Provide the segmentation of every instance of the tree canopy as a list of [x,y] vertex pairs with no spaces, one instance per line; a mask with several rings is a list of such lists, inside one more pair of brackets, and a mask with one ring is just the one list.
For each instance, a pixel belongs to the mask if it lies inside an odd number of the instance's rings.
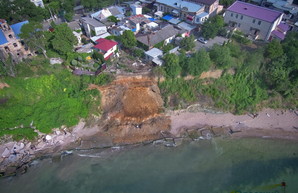
[[192,36],[186,37],[182,39],[180,44],[181,48],[186,49],[184,50],[188,51],[192,50],[195,46],[195,39],[194,35],[190,35]]
[[278,41],[274,39],[274,40],[271,41],[266,47],[266,51],[265,53],[267,57],[273,60],[274,59],[276,59],[282,56],[283,54],[283,50],[282,46],[279,41]]
[[167,76],[171,78],[175,78],[180,74],[181,70],[181,68],[179,64],[179,57],[177,55],[173,54],[166,54],[164,57],[165,65],[165,69]]
[[47,40],[44,34],[46,34],[45,33],[42,28],[42,24],[41,24],[37,22],[29,22],[29,23],[22,26],[21,30],[21,34],[19,35],[23,40],[25,43],[31,50],[40,52],[47,58],[46,52]]
[[220,68],[226,68],[232,65],[232,59],[229,47],[225,46],[221,46],[217,44],[215,44],[210,51],[210,56],[216,65]]
[[223,28],[224,24],[224,20],[222,16],[218,15],[215,16],[210,18],[202,24],[202,34],[204,38],[208,39],[213,38],[220,33],[222,28]]
[[210,67],[212,62],[211,61],[209,54],[205,49],[202,49],[197,52],[190,58],[187,66],[188,72],[188,73],[192,75],[197,76],[201,75],[202,72],[209,70]]
[[135,36],[133,32],[131,30],[127,30],[125,31],[124,31],[120,38],[122,43],[125,48],[131,48],[137,45],[137,41]]
[[75,36],[73,34],[71,29],[65,23],[63,24],[57,25],[54,30],[52,38],[51,37],[51,42],[52,48],[60,54],[65,55],[69,52],[71,52],[73,51],[73,47],[76,43],[77,45],[77,40]]
[[19,0],[11,1],[7,0],[4,0],[0,1],[0,12],[1,18],[5,19],[8,23],[12,24],[23,21],[27,20],[40,22],[44,19],[49,17],[49,14],[47,10],[40,7],[36,7],[30,0]]

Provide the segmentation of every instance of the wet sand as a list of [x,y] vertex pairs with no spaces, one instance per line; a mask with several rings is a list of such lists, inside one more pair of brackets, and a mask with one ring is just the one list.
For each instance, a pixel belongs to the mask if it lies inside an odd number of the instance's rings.
[[171,134],[178,135],[183,129],[188,128],[207,126],[216,127],[228,128],[234,131],[242,131],[233,134],[233,136],[238,137],[254,137],[273,138],[277,138],[298,139],[298,115],[294,111],[286,110],[263,109],[257,116],[249,115],[234,115],[230,113],[218,114],[199,112],[191,113],[193,112],[182,112],[176,111],[171,117]]

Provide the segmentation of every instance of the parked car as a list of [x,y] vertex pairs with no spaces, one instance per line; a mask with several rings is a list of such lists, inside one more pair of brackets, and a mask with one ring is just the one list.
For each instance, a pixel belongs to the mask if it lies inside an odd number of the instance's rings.
[[209,42],[202,37],[200,37],[199,36],[198,41],[204,44],[207,44],[205,43]]

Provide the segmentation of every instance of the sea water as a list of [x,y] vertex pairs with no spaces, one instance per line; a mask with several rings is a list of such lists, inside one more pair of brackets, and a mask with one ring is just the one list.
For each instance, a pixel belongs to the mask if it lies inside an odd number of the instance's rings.
[[[43,159],[31,166],[26,174],[0,180],[0,193],[9,193],[212,193],[233,192],[242,193],[246,192],[259,193],[298,193],[298,141],[293,141],[249,138],[245,139],[231,139],[215,138],[217,139],[188,142],[176,147],[165,147],[161,145],[149,145],[133,147],[128,147],[100,150],[74,151],[72,155],[64,156],[59,162],[52,159]],[[286,186],[280,184],[284,181]]]

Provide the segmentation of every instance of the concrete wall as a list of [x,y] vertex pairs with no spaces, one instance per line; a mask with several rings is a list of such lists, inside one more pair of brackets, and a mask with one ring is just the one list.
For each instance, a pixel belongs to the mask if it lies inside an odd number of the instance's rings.
[[117,45],[114,46],[114,47],[109,50],[104,54],[104,58],[108,57],[111,53],[114,53],[117,49]]

